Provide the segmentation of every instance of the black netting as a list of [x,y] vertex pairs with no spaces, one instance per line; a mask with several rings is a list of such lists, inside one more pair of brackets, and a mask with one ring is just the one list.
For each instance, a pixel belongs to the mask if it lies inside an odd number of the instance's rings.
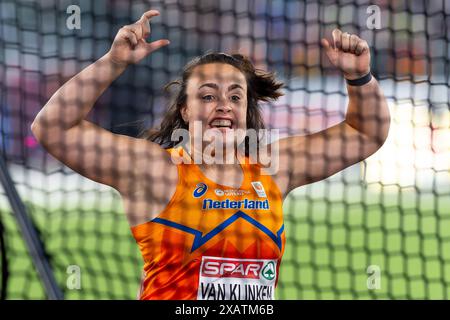
[[[450,292],[450,190],[449,39],[450,6],[447,0],[377,1],[352,0],[294,1],[269,0],[99,1],[16,1],[0,0],[0,146],[15,185],[40,236],[56,278],[67,299],[136,299],[143,261],[124,214],[124,208],[117,191],[82,177],[51,156],[33,136],[29,125],[56,90],[74,75],[106,53],[120,27],[135,22],[147,9],[158,9],[162,15],[152,21],[152,39],[170,38],[171,44],[153,53],[138,64],[130,66],[105,92],[88,116],[89,120],[114,133],[135,137],[145,128],[157,125],[166,111],[166,98],[161,87],[178,76],[188,60],[209,50],[248,55],[258,68],[274,71],[285,84],[284,95],[278,101],[261,104],[266,127],[280,129],[281,136],[314,133],[344,120],[348,99],[344,78],[331,67],[321,50],[320,39],[329,36],[336,27],[367,40],[371,49],[372,69],[388,101],[392,119],[389,137],[383,147],[371,157],[324,180],[303,186],[291,192],[284,204],[286,244],[276,295],[278,299],[385,299],[447,299]],[[6,299],[46,298],[46,294],[32,262],[4,191],[0,188],[1,284],[7,283]],[[66,24],[70,4],[80,7],[80,29],[69,29]],[[368,29],[369,5],[380,8],[381,29]],[[72,266],[77,266],[81,272],[81,289],[70,289],[67,284]],[[368,288],[373,270],[381,271],[381,288]],[[84,92],[76,94],[82,100]]]

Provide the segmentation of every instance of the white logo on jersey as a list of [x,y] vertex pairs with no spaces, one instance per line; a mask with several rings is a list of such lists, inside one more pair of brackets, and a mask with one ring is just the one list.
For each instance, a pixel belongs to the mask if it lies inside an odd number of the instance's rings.
[[254,189],[260,198],[261,197],[267,197],[263,186],[261,182],[259,181],[255,181],[257,182],[251,182],[252,185]]

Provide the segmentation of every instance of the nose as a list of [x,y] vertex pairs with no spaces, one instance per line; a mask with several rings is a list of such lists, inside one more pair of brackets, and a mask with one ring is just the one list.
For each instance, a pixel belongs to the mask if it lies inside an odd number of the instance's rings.
[[225,113],[230,112],[232,109],[231,104],[225,99],[220,99],[218,102],[216,107],[216,111],[221,111]]

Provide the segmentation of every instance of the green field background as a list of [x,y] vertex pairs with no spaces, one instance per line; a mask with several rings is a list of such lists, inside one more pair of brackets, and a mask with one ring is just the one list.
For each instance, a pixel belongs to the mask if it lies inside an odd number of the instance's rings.
[[[285,225],[287,240],[276,292],[277,299],[447,299],[450,293],[450,201],[448,197],[418,192],[413,188],[390,188],[389,192],[376,186],[350,185],[340,185],[327,180],[295,190],[284,203]],[[58,281],[64,290],[66,299],[136,299],[142,265],[142,259],[128,226],[118,194],[112,192],[107,201],[99,197],[95,207],[83,206],[79,208],[69,205],[58,207],[44,207],[26,201],[27,207],[40,231]],[[8,299],[45,299],[45,294],[34,269],[13,216],[5,203],[5,199],[1,199],[1,217],[6,229],[10,276],[8,286]],[[69,275],[66,271],[69,265],[78,265],[81,269],[81,290],[67,290],[66,282]],[[367,267],[371,265],[378,265],[381,271],[381,289],[367,289]]]

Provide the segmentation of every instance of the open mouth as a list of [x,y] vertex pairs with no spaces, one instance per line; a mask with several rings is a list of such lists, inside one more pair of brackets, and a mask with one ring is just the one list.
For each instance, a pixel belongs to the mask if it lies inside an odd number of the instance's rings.
[[217,128],[232,129],[233,127],[233,123],[231,120],[227,119],[215,119],[208,125],[212,128]]

